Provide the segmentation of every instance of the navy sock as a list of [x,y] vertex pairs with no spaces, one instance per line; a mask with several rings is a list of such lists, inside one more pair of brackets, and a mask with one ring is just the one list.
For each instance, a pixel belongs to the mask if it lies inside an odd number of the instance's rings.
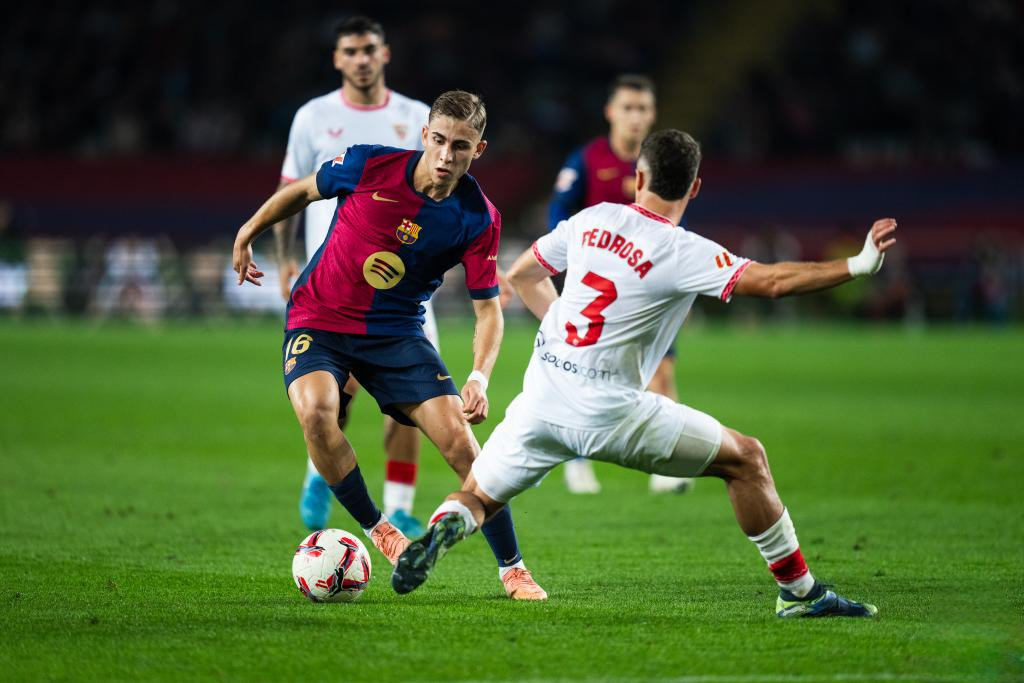
[[522,560],[522,556],[519,551],[510,507],[507,505],[481,527],[482,532],[486,538],[498,563],[499,567],[505,567],[513,565]]
[[358,465],[341,482],[329,487],[337,499],[362,528],[368,529],[374,526],[380,519],[381,513],[369,493]]

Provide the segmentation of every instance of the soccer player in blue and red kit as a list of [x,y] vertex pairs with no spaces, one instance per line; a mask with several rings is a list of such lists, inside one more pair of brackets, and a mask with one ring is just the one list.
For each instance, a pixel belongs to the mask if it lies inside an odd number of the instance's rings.
[[[549,209],[548,228],[553,232],[559,224],[585,208],[605,202],[628,205],[635,201],[636,167],[641,145],[656,120],[655,85],[647,76],[628,74],[615,78],[610,87],[604,113],[609,125],[608,135],[595,138],[570,154],[558,175]],[[583,457],[567,462],[564,467],[566,486],[571,493],[586,494],[599,492],[600,486],[590,461]],[[677,401],[678,395],[675,377],[675,349],[673,344],[659,365],[649,385],[651,391]],[[693,487],[694,479],[651,474],[650,489],[653,493],[686,492]]]
[[[467,169],[485,151],[486,110],[480,98],[464,91],[449,91],[434,102],[422,132],[423,152],[376,146],[354,145],[342,156],[323,164],[318,172],[281,188],[238,230],[232,260],[240,282],[258,284],[262,274],[252,260],[251,242],[262,232],[317,200],[338,197],[329,235],[294,284],[288,308],[283,357],[284,381],[312,460],[333,493],[393,565],[410,541],[380,512],[366,487],[352,448],[338,424],[349,398],[342,390],[350,374],[376,399],[382,412],[401,423],[418,427],[436,446],[462,481],[480,449],[470,427],[488,417],[487,383],[498,354],[503,331],[496,269],[501,217]],[[462,262],[476,317],[473,370],[460,394],[439,354],[423,333],[423,305],[442,281],[445,272]],[[494,517],[482,529],[498,561],[500,578],[512,599],[542,600],[548,597],[523,564],[510,512]]]

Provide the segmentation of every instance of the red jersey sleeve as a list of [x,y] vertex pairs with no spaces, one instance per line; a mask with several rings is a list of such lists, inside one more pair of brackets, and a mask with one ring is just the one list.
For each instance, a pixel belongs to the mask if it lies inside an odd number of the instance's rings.
[[466,286],[472,299],[489,299],[497,297],[499,293],[497,274],[497,257],[500,241],[501,217],[495,206],[485,199],[491,222],[471,244],[464,254],[461,261],[466,271]]

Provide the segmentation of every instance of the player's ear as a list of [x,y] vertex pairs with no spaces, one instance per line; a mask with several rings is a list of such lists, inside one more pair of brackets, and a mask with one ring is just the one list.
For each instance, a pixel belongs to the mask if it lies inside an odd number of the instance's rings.
[[342,71],[341,61],[342,57],[342,52],[337,46],[333,52],[333,64],[334,68],[338,71]]
[[697,176],[691,186],[690,193],[690,199],[696,198],[699,193],[702,183],[701,178]]
[[428,139],[428,135],[429,129],[428,125],[423,125],[421,131],[421,140],[424,148],[426,148]]
[[473,158],[474,160],[478,159],[482,155],[488,144],[487,140],[481,139],[477,144],[475,150]]
[[643,170],[638,167],[636,171],[635,192],[638,193],[646,188],[646,174]]
[[383,65],[389,64],[391,56],[389,44],[385,44],[381,46],[381,61]]

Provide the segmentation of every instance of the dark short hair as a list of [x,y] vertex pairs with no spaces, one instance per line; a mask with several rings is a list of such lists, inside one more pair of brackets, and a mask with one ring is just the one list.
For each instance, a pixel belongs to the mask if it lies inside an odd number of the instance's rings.
[[365,16],[358,15],[350,17],[339,23],[336,27],[336,39],[350,35],[361,35],[369,33],[375,34],[380,37],[381,43],[385,42],[385,37],[384,30],[381,24]]
[[637,74],[622,74],[615,78],[610,85],[608,91],[608,100],[611,100],[620,89],[627,89],[644,92],[649,92],[654,96],[656,92],[654,83],[648,76]]
[[654,132],[647,136],[641,144],[640,157],[647,165],[650,171],[648,189],[663,199],[672,201],[685,197],[696,178],[701,159],[701,149],[699,143],[688,133],[673,128]]
[[465,121],[482,135],[486,126],[487,120],[486,108],[481,98],[475,94],[460,90],[452,90],[441,94],[433,103],[430,110],[428,121],[432,121],[439,116],[448,116],[458,120]]

